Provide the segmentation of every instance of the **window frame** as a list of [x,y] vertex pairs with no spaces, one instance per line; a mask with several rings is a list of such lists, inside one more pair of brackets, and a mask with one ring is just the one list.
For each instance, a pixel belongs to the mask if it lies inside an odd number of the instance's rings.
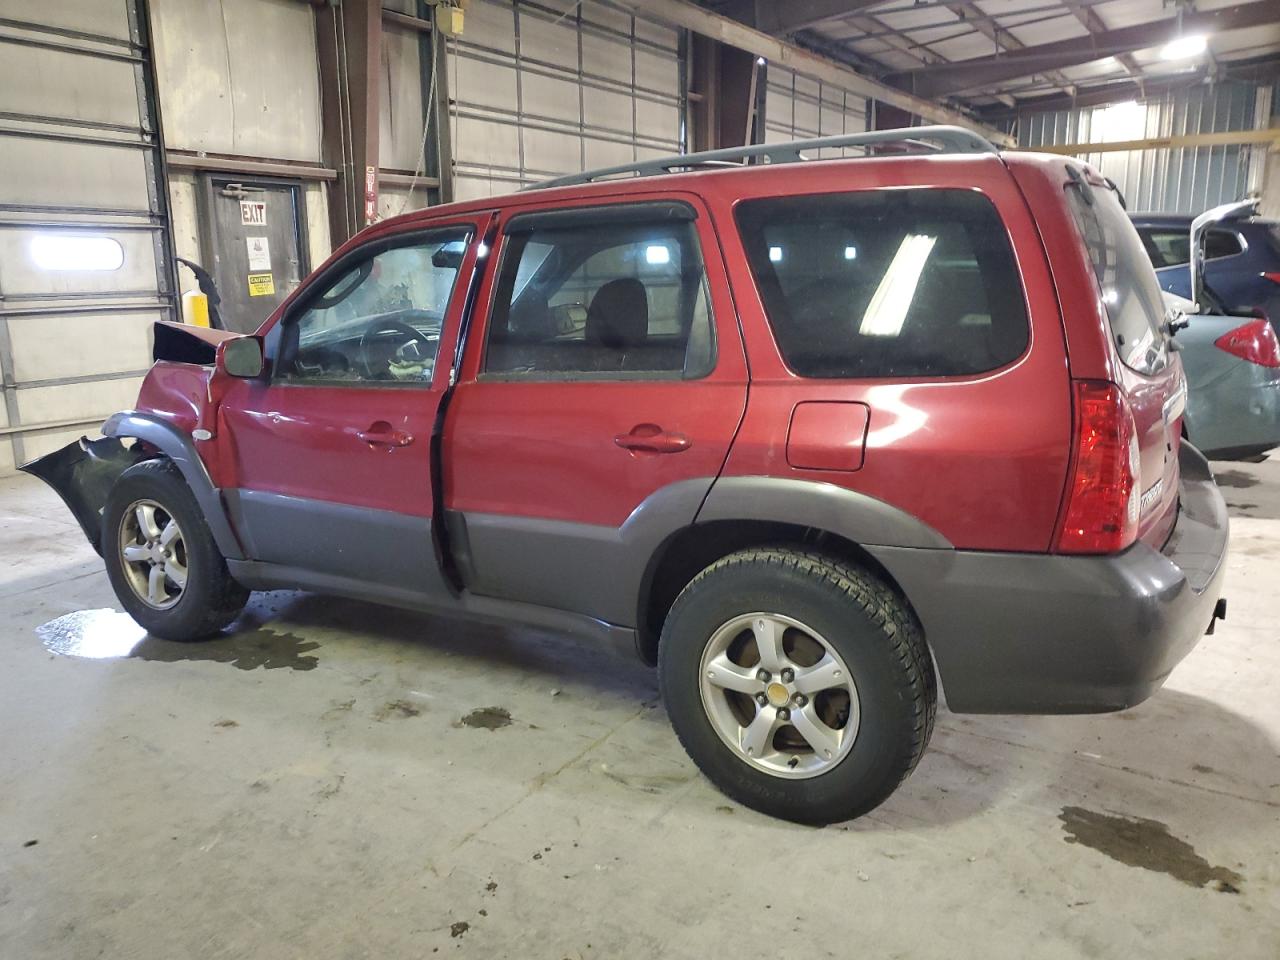
[[[698,227],[700,213],[693,203],[682,199],[646,197],[640,199],[515,211],[501,227],[495,267],[487,302],[475,377],[477,383],[696,382],[713,376],[719,364],[719,342],[712,284],[705,245]],[[665,371],[492,371],[486,369],[499,299],[516,237],[534,237],[539,231],[594,228],[602,226],[659,225],[686,225],[702,266],[702,283],[706,303],[709,358],[704,368],[695,376],[685,376],[685,369]],[[548,256],[526,281],[524,291],[544,267]],[[518,298],[513,294],[505,307],[508,311]],[[687,362],[690,336],[685,340],[685,358]],[[517,260],[512,273],[513,282],[520,266]],[[583,259],[574,269],[582,267]]]
[[[751,195],[733,203],[733,224],[747,267],[747,273],[759,304],[764,325],[783,369],[798,380],[817,383],[832,383],[843,382],[865,384],[885,382],[918,383],[977,382],[1000,374],[1024,362],[1032,350],[1036,334],[1030,291],[1020,263],[1019,253],[1000,202],[984,189],[953,183],[924,184],[892,184],[874,187],[794,193]],[[1025,322],[1026,336],[1022,350],[1011,359],[985,371],[974,373],[896,375],[888,374],[839,377],[818,377],[795,370],[779,340],[755,271],[751,268],[748,244],[739,213],[743,204],[758,200],[783,199],[790,200],[887,192],[920,192],[943,191],[978,195],[989,204],[1001,226],[1016,275]]]
[[[451,309],[460,293],[465,293],[466,285],[461,282],[471,249],[480,235],[482,227],[477,221],[471,219],[419,225],[407,230],[376,238],[354,247],[312,275],[294,298],[286,304],[278,319],[264,336],[264,353],[269,362],[269,384],[273,387],[310,387],[356,389],[409,389],[417,391],[436,388],[446,329]],[[390,250],[423,245],[424,239],[451,230],[465,231],[463,254],[441,320],[441,329],[430,380],[410,381],[321,378],[292,379],[282,376],[280,360],[285,347],[288,328],[296,329],[302,318],[337,283],[354,268]]]

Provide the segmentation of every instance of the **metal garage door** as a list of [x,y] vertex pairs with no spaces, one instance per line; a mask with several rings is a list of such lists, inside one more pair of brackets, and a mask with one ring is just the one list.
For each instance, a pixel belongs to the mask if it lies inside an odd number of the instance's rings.
[[133,403],[139,379],[149,364],[150,323],[173,315],[172,277],[149,63],[143,0],[6,0],[0,27],[0,358],[4,403],[0,413],[0,474],[92,430],[108,414]]
[[[765,108],[765,142],[769,143],[867,131],[866,99],[835,86],[771,64],[767,69]],[[851,155],[862,151],[827,151],[834,156],[843,152]]]
[[601,2],[584,2],[566,10],[523,1],[484,0],[467,7],[465,34],[450,41],[449,74],[452,99],[452,143],[455,162],[455,196],[460,199],[505,193],[549,176],[680,152],[684,141],[679,32],[632,16]]

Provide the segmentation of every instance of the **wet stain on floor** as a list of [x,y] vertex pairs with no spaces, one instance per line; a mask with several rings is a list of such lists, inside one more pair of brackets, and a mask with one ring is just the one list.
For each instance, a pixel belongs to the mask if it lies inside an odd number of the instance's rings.
[[512,721],[511,715],[507,709],[500,707],[485,707],[476,709],[461,718],[460,725],[480,729],[494,730],[510,725]]
[[380,722],[394,717],[399,718],[408,718],[420,715],[421,709],[404,699],[386,702],[374,715],[374,719]]
[[1214,479],[1219,487],[1248,488],[1258,485],[1261,480],[1241,470],[1223,470],[1214,473]]
[[313,670],[318,664],[318,658],[306,654],[319,648],[319,644],[286,632],[278,632],[260,627],[230,633],[216,639],[196,642],[173,642],[150,636],[126,614],[111,609],[82,610],[62,616],[37,627],[36,632],[46,649],[55,654],[83,658],[127,658],[157,662],[202,661],[227,663],[241,670],[272,669]]
[[1078,843],[1096,850],[1125,865],[1165,873],[1186,884],[1202,888],[1211,883],[1218,892],[1239,893],[1243,877],[1231,869],[1212,865],[1197,853],[1191,845],[1171,834],[1167,825],[1155,820],[1108,815],[1078,807],[1063,807],[1060,816],[1068,843]]

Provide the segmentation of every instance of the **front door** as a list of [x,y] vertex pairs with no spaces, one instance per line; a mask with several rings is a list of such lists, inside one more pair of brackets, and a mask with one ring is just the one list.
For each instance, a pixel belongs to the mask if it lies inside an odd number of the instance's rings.
[[236,382],[222,402],[220,432],[237,482],[225,492],[250,558],[264,566],[260,573],[314,589],[414,604],[448,597],[433,547],[432,433],[449,374],[450,341],[456,334],[465,288],[475,257],[476,220],[384,236],[358,247],[326,269],[273,325],[266,338],[270,379]]
[[713,230],[697,198],[662,194],[623,203],[525,208],[503,222],[497,268],[487,279],[445,425],[443,465],[449,540],[466,584],[477,594],[559,608],[628,627],[636,624],[636,584],[660,537],[692,521],[725,459],[747,397],[745,359]]
[[209,227],[207,260],[221,299],[219,313],[226,328],[238,332],[254,332],[299,285],[308,272],[303,241],[306,235],[302,186],[297,182],[239,178],[213,175],[206,177],[205,201],[209,211],[204,218]]

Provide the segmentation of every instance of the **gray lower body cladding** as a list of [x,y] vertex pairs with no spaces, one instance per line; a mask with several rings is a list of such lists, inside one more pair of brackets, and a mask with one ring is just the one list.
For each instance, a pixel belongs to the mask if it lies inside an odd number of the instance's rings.
[[1225,505],[1202,455],[1184,443],[1179,520],[1169,540],[1160,552],[1141,542],[1114,556],[1037,555],[877,547],[870,550],[898,581],[920,617],[938,666],[949,709],[962,713],[1089,713],[1123,709],[1138,704],[1155,692],[1213,622],[1225,567],[1228,527]]

